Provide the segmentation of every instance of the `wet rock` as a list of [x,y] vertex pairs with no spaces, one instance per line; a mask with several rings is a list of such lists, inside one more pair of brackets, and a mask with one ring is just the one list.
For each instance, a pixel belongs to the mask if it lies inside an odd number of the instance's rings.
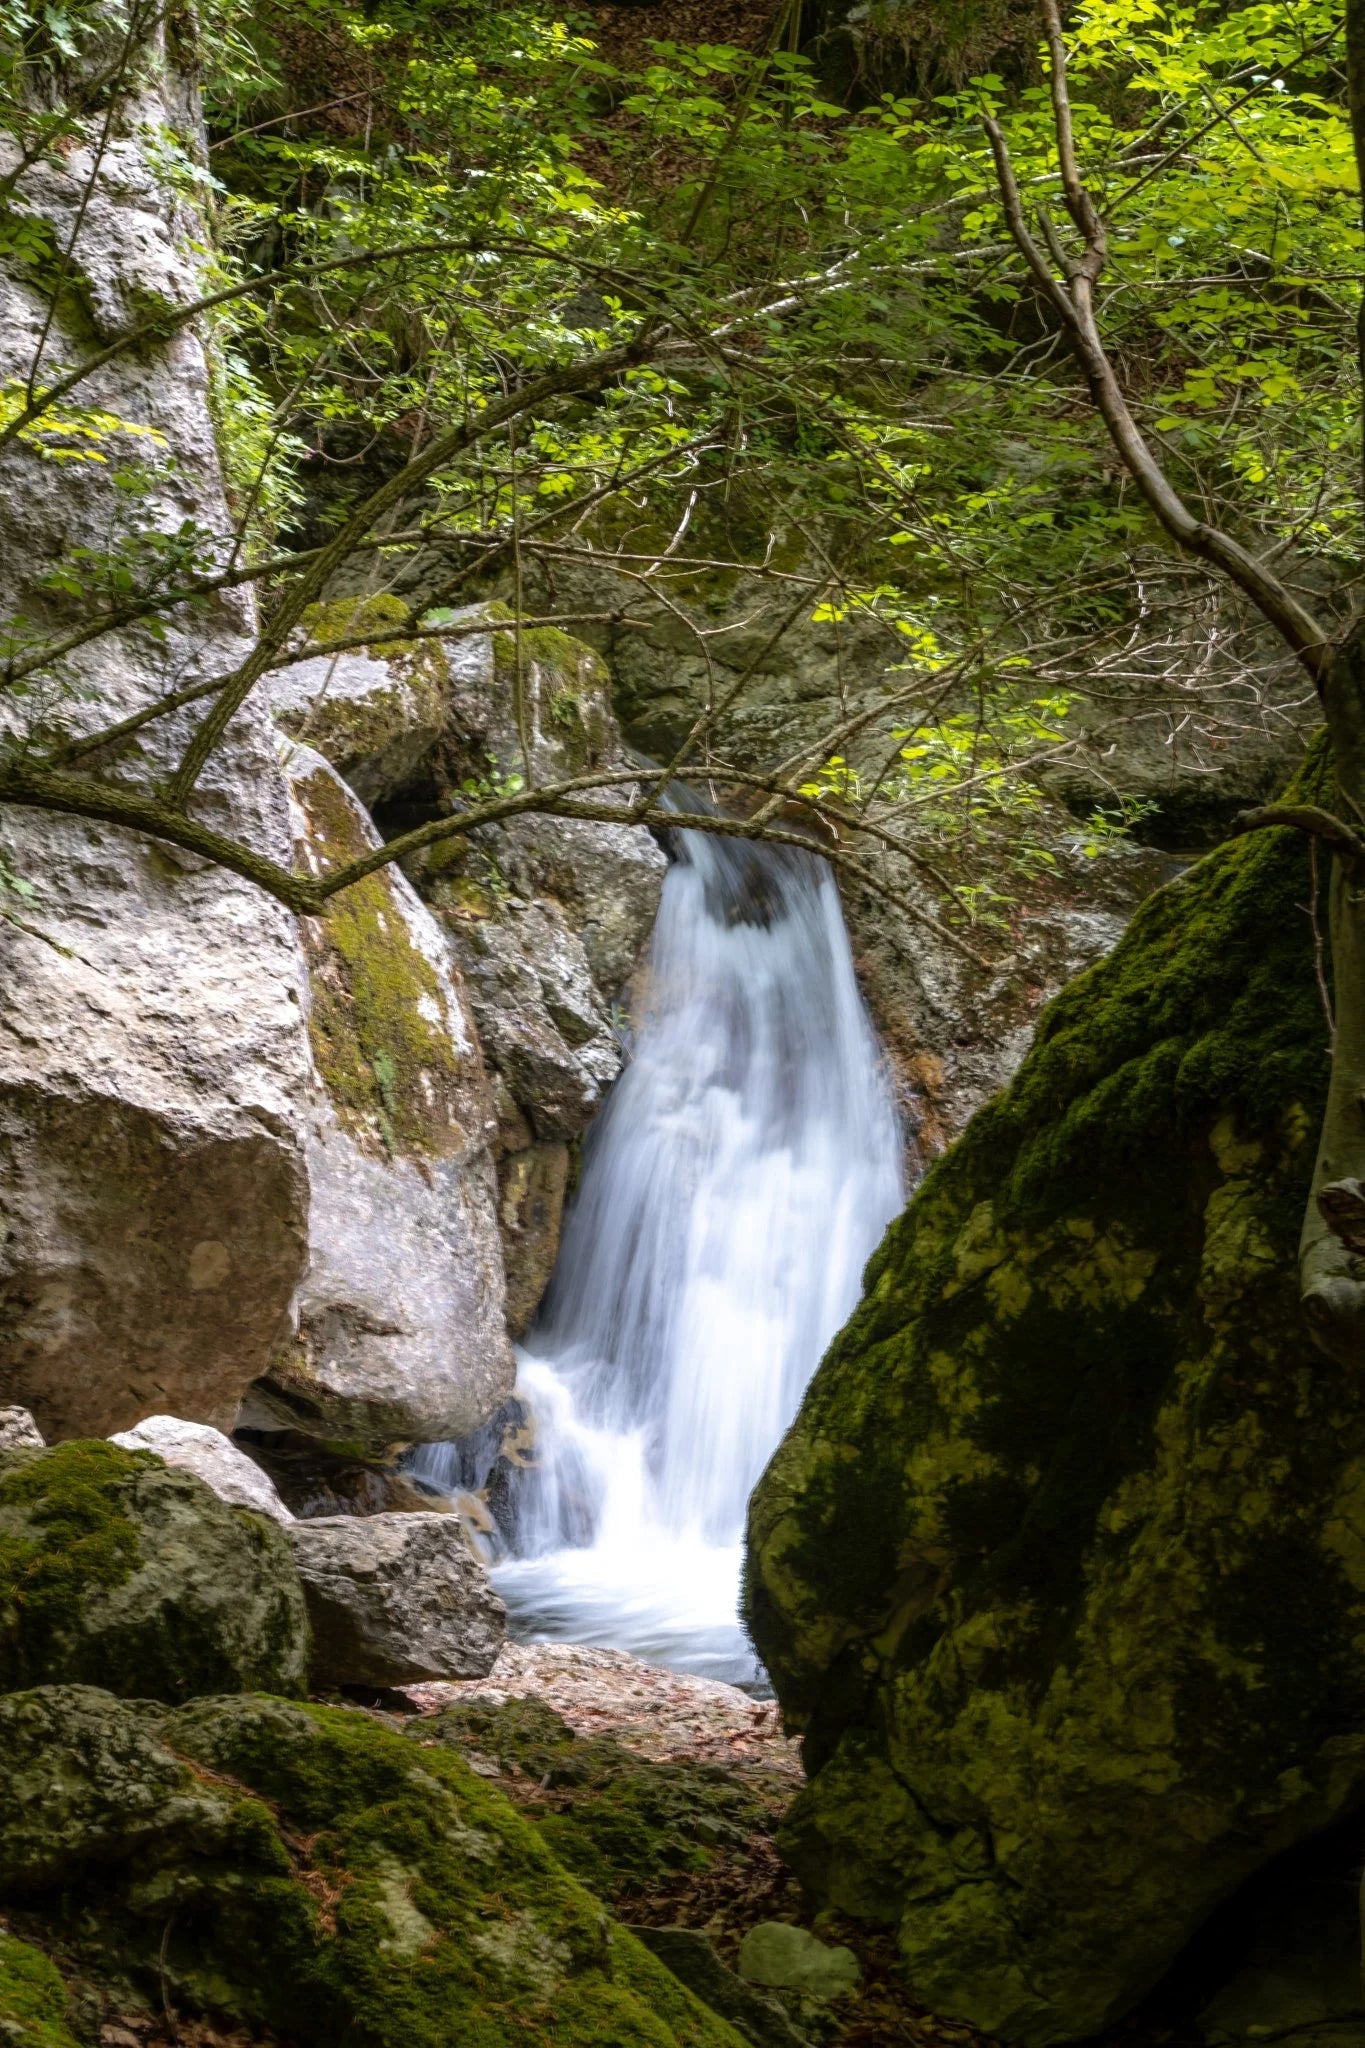
[[722,1962],[707,1934],[691,1927],[633,1927],[630,1931],[694,1993],[730,2023],[753,2048],[804,2048],[805,2037],[799,2034],[779,2004],[755,1991]]
[[809,1780],[781,1834],[784,1853],[815,1894],[848,1914],[895,1927],[906,1974],[929,2005],[1006,2040],[1040,2044],[1090,2037],[1135,2005],[1214,1909],[1273,1857],[1357,1807],[1365,1788],[1358,1702],[1365,1685],[1365,1388],[1311,1345],[1298,1308],[1296,1248],[1327,1077],[1323,1018],[1314,980],[1305,849],[1279,833],[1225,847],[1143,906],[1117,950],[1054,1002],[1012,1088],[974,1120],[873,1256],[862,1304],[831,1349],[752,1501],[747,1616],[789,1719],[804,1729]]
[[[567,926],[563,911],[551,901],[527,903],[503,919],[444,918],[463,969],[485,1051],[540,1140],[564,1140],[578,1135],[592,1118],[621,1065],[621,1052],[606,1008],[591,979],[581,945]],[[439,913],[448,907],[439,885],[430,898]]]
[[313,1676],[319,1686],[358,1685],[397,1687],[422,1679],[479,1677],[493,1666],[505,1631],[505,1610],[455,1516],[447,1513],[380,1514],[366,1518],[326,1517],[293,1522],[289,1533],[308,1604],[313,1634]]
[[362,1457],[352,1448],[334,1446],[300,1432],[277,1430],[239,1430],[236,1436],[252,1460],[262,1468],[292,1516],[311,1518],[346,1515],[364,1517],[389,1513],[449,1511],[451,1502],[382,1453]]
[[860,1966],[852,1951],[843,1946],[829,1946],[800,1926],[771,1921],[760,1923],[749,1930],[741,1944],[738,1959],[738,1974],[749,1983],[792,1992],[823,2002],[856,1991],[861,1980]]
[[[253,884],[114,828],[10,808],[0,833],[5,860],[37,890],[25,921],[54,944],[5,922],[0,935],[0,1401],[23,1403],[48,1438],[106,1434],[161,1409],[229,1425],[241,1395],[281,1343],[304,1258],[306,1202],[302,1105],[308,1072],[296,921]],[[140,472],[139,521],[164,534],[228,527],[204,347],[192,330],[122,354],[81,384],[81,405],[138,430],[116,438],[115,460],[52,462],[21,442],[8,450],[0,517],[0,613],[22,633],[62,634],[86,616],[87,596],[52,590],[51,568],[84,547],[99,564],[126,522],[125,471]],[[82,140],[27,170],[17,190],[22,213],[51,223],[72,287],[57,310],[17,264],[0,277],[0,383],[25,378],[41,335],[48,368],[89,354],[89,320],[105,340],[156,308],[198,297],[204,228],[146,142],[187,120],[182,88],[155,47],[136,53],[136,84],[96,155]],[[79,735],[133,713],[188,679],[229,672],[251,648],[251,600],[226,593],[168,621],[164,637],[114,632],[67,658],[62,693],[41,707]],[[200,816],[287,864],[290,844],[286,796],[265,711],[251,699],[238,715],[200,785]],[[171,767],[200,713],[196,707],[147,727],[127,772],[152,785]],[[10,701],[7,723],[33,713],[37,700]],[[0,173],[12,164],[16,142],[0,136]]]
[[[623,1058],[616,1006],[654,925],[666,859],[650,835],[623,823],[527,817],[434,847],[412,864],[413,880],[444,928],[468,989],[479,1034],[504,1099],[499,1119],[500,1210],[509,1283],[509,1328],[518,1336],[529,1325],[555,1260],[568,1163],[558,1148],[582,1132],[600,1107]],[[524,673],[519,683],[506,635],[453,642],[449,654],[448,772],[456,782],[526,773],[547,784],[599,767],[615,771],[628,765],[611,707],[607,671],[592,650],[562,633],[544,630],[524,635]],[[628,792],[607,790],[604,800],[625,807]],[[470,607],[470,621],[489,608]],[[515,712],[520,689],[524,718]]]
[[[297,1336],[276,1358],[241,1417],[245,1426],[269,1424],[366,1445],[459,1436],[478,1424],[510,1390],[515,1366],[503,1326],[503,1276],[490,1139],[497,1127],[474,1028],[442,936],[404,877],[392,869],[378,872],[336,897],[323,918],[308,921],[309,1029],[316,1071],[309,1130],[309,1264],[297,1296]],[[358,801],[320,757],[298,747],[288,755],[302,861],[320,872],[379,843]]]
[[37,1912],[77,1971],[110,1971],[179,2014],[204,2013],[313,2048],[352,2038],[383,2048],[476,2039],[492,2048],[551,2038],[569,2048],[736,2048],[739,2037],[695,1998],[555,1862],[530,1824],[449,1749],[425,1749],[361,1713],[254,1698],[212,1699],[172,1715],[85,1689],[50,1687],[0,1700],[0,1900]]
[[309,1636],[302,1589],[284,1532],[264,1516],[228,1506],[199,1479],[151,1455],[100,1442],[76,1442],[41,1452],[15,1454],[0,1467],[0,1690],[55,1683],[94,1683],[129,1697],[175,1702],[224,1688],[299,1693],[305,1682]]
[[44,1449],[44,1440],[29,1412],[21,1407],[0,1407],[0,1457],[12,1450]]
[[567,1145],[536,1143],[504,1157],[500,1173],[499,1214],[502,1229],[507,1293],[506,1317],[509,1335],[519,1339],[530,1326],[554,1270],[571,1161]]
[[193,1473],[229,1505],[248,1508],[284,1524],[294,1520],[266,1472],[224,1435],[207,1425],[186,1422],[176,1417],[158,1415],[144,1419],[134,1429],[116,1434],[110,1441],[126,1449],[150,1451],[168,1465]]

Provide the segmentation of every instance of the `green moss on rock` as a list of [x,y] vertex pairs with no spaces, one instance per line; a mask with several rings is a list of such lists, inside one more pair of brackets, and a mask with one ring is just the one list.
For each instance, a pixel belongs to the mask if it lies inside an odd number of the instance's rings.
[[[601,761],[611,750],[615,741],[609,674],[603,659],[593,649],[554,626],[526,629],[520,636],[520,666],[527,695],[528,724],[550,742],[570,772],[580,772]],[[518,681],[518,637],[510,632],[493,635],[495,672],[500,684],[513,692],[513,712]]]
[[[298,659],[307,659],[310,646],[320,650],[303,676],[326,678],[320,686],[289,688],[294,669],[283,670],[274,700],[276,718],[284,730],[320,751],[369,803],[418,778],[439,743],[447,720],[451,674],[445,648],[437,638],[412,637],[401,630],[414,624],[412,612],[404,602],[388,594],[359,599],[345,598],[309,607],[300,622],[307,637]],[[369,631],[386,636],[327,657],[327,647]]]
[[285,1534],[265,1517],[228,1507],[203,1483],[147,1454],[95,1440],[12,1457],[0,1470],[0,1691],[51,1682],[99,1683],[122,1695],[178,1701],[232,1687],[301,1691],[306,1675],[308,1628],[298,1575]]
[[1054,2042],[1098,2032],[1149,1987],[1216,1903],[1285,1844],[1335,1818],[1365,1787],[1365,1388],[1312,1348],[1297,1308],[1296,1244],[1328,1073],[1327,1032],[1313,976],[1306,848],[1293,834],[1275,831],[1223,848],[1143,906],[1115,954],[1073,983],[1049,1009],[1017,1078],[931,1173],[868,1267],[863,1303],[832,1348],[751,1507],[747,1614],[787,1712],[805,1726],[811,1779],[782,1838],[804,1879],[843,1910],[896,1924],[911,1979],[928,2002],[1015,2042]]
[[41,1952],[0,1930],[0,2039],[7,2048],[77,2048],[71,2028],[65,1987],[54,1965]]
[[458,1704],[413,1730],[424,1742],[433,1738],[461,1752],[471,1751],[497,1761],[504,1771],[513,1770],[538,1790],[523,1806],[561,1862],[595,1890],[622,1907],[666,1874],[706,1870],[721,1849],[742,1849],[751,1835],[771,1825],[771,1811],[757,1794],[719,1766],[673,1764],[645,1760],[610,1736],[580,1737],[542,1701],[521,1698],[498,1706],[478,1699]]
[[[513,2048],[529,2040],[571,2048],[737,2048],[738,2037],[694,1998],[559,1865],[531,1825],[446,1746],[421,1747],[358,1711],[304,1707],[261,1698],[210,1700],[167,1716],[68,1688],[0,1700],[0,1744],[17,1768],[0,1790],[0,1897],[20,1900],[48,1892],[59,1868],[62,1888],[51,1909],[74,1949],[166,1990],[180,2010],[208,2012],[318,2048]],[[61,1842],[41,1856],[42,1801],[32,1799],[35,1772],[45,1769],[59,1789],[46,1820]]]
[[[388,1151],[439,1155],[466,1150],[469,1140],[465,1116],[473,1048],[448,983],[420,944],[393,874],[383,869],[333,897],[323,917],[304,925],[312,983],[310,1034],[317,1067],[342,1122],[363,1142]],[[310,852],[320,872],[343,864],[372,850],[358,805],[332,776],[320,768],[295,782],[295,793],[308,819]]]

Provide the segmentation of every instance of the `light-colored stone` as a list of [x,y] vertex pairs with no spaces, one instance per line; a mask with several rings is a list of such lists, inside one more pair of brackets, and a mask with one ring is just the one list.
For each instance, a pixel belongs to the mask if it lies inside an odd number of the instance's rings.
[[12,1450],[44,1449],[44,1440],[29,1412],[21,1407],[0,1407],[0,1456]]
[[224,1434],[210,1426],[158,1414],[144,1419],[131,1430],[115,1434],[110,1440],[126,1449],[151,1451],[169,1465],[189,1471],[209,1486],[225,1503],[257,1511],[282,1524],[294,1521],[268,1475]]
[[[561,907],[549,899],[524,905],[496,919],[446,920],[453,950],[462,967],[485,1050],[527,1118],[536,1137],[549,1141],[570,1139],[585,1129],[621,1066],[622,1054],[607,1010],[591,978],[581,945],[567,926]],[[433,899],[438,909],[443,901],[438,888]]]
[[[482,1043],[505,1098],[499,1140],[500,1209],[509,1282],[508,1326],[517,1335],[529,1325],[554,1264],[567,1179],[557,1149],[587,1127],[620,1069],[623,1052],[617,1009],[653,926],[667,861],[651,835],[624,823],[526,816],[441,847],[413,864],[414,881],[442,924],[468,989]],[[615,772],[629,765],[612,711],[606,670],[592,650],[560,633],[528,633],[524,648],[524,719],[516,718],[517,675],[508,639],[471,637],[451,643],[447,654],[449,717],[446,746],[479,779],[531,774],[540,785],[568,779],[594,766]],[[626,792],[603,791],[605,801],[625,806]],[[472,623],[480,607],[458,616]]]
[[861,1979],[861,1970],[853,1951],[843,1946],[830,1947],[800,1926],[778,1922],[762,1922],[748,1931],[740,1946],[737,1971],[744,1980],[773,1989],[789,1990],[823,2001],[857,1990]]
[[[388,868],[336,898],[327,918],[309,921],[310,1031],[316,1064],[308,1137],[310,1186],[309,1263],[296,1303],[297,1335],[255,1391],[248,1418],[366,1444],[460,1436],[478,1425],[510,1391],[516,1370],[503,1325],[503,1278],[491,1141],[496,1125],[477,1039],[441,933],[401,872]],[[380,843],[359,802],[321,756],[286,742],[300,859],[316,871]]]
[[[429,642],[414,651],[385,655],[382,642],[374,651],[359,649],[295,662],[273,674],[269,691],[272,711],[284,730],[324,755],[368,805],[399,793],[425,766],[442,735],[446,719],[445,662],[438,645]],[[345,637],[346,620],[338,615],[336,632],[322,637]]]
[[454,1515],[434,1513],[319,1518],[294,1522],[289,1533],[305,1590],[314,1640],[314,1680],[321,1685],[361,1684],[398,1687],[422,1679],[477,1677],[492,1669],[505,1632],[505,1610]]
[[[302,962],[294,919],[249,883],[114,828],[10,810],[0,833],[0,853],[37,891],[24,920],[37,934],[0,924],[0,1399],[29,1406],[46,1436],[103,1435],[158,1409],[225,1423],[287,1333],[289,1302],[303,1265],[306,1198],[301,1113],[308,1057],[301,1016]],[[145,468],[137,522],[169,534],[196,522],[210,551],[227,524],[204,347],[188,329],[162,345],[131,350],[88,379],[69,400],[142,430],[111,432],[100,461],[48,461],[34,444],[10,444],[0,461],[0,613],[51,635],[85,618],[89,597],[54,590],[43,581],[79,547],[94,552],[77,570],[88,587],[127,514],[117,473]],[[95,176],[84,144],[24,174],[23,207],[51,222],[61,247],[80,221],[71,256],[72,286],[104,340],[160,305],[184,303],[200,289],[191,243],[203,227],[152,165],[143,137],[160,123],[186,121],[184,94],[149,50],[135,99],[122,110]],[[133,631],[108,635],[69,658],[70,689],[7,703],[10,724],[39,712],[87,732],[133,711],[186,680],[228,672],[250,647],[251,601],[238,592],[172,618],[161,641]],[[287,861],[289,815],[264,707],[248,704],[206,773],[196,805],[202,818]],[[0,278],[0,380],[25,375],[49,315],[44,296],[17,274]],[[119,769],[144,784],[166,770],[200,714],[196,709],[151,726]],[[52,326],[41,361],[45,375],[80,358],[91,342],[61,317]],[[0,171],[12,160],[13,142],[0,137]]]

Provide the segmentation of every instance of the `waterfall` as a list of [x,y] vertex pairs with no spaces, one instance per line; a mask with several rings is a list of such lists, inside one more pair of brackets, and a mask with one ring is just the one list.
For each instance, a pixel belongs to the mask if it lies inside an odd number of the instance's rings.
[[[518,1481],[508,1544],[492,1570],[518,1634],[622,1647],[648,1659],[743,1682],[757,1673],[736,1613],[747,1496],[793,1415],[823,1350],[857,1301],[862,1267],[903,1198],[898,1127],[877,1044],[858,991],[836,889],[818,855],[684,832],[665,882],[634,1049],[592,1132],[547,1299],[520,1356],[519,1393],[533,1414],[539,1455]],[[428,1447],[417,1469],[449,1485],[458,1473],[453,1447]]]

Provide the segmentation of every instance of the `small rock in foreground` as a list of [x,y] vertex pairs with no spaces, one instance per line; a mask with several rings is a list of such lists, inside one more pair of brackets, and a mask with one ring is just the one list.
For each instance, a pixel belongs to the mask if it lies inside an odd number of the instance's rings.
[[229,1505],[251,1509],[285,1525],[294,1519],[268,1475],[222,1432],[206,1424],[186,1421],[167,1415],[152,1415],[131,1429],[114,1435],[110,1441],[128,1450],[149,1450],[171,1466],[192,1472]]
[[753,1927],[744,1938],[739,1951],[738,1966],[740,1977],[768,1988],[793,1991],[822,2001],[858,1990],[862,1974],[856,1957],[848,1947],[829,1947],[800,1926],[770,1920]]
[[479,1677],[494,1666],[505,1632],[505,1607],[489,1585],[484,1567],[469,1547],[456,1516],[439,1513],[401,1513],[360,1518],[322,1517],[293,1522],[289,1534],[304,1587],[314,1638],[313,1683],[323,1687],[352,1684],[397,1688],[423,1679]]

